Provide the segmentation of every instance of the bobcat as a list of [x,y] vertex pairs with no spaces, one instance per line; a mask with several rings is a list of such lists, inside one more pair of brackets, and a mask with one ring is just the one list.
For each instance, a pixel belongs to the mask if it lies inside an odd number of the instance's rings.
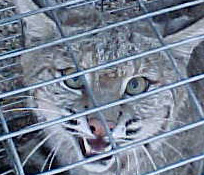
[[[30,173],[37,173],[63,166],[97,155],[116,147],[120,147],[135,141],[140,141],[160,134],[200,119],[195,113],[193,105],[189,101],[188,91],[183,87],[179,87],[172,90],[167,90],[156,94],[81,117],[69,120],[43,129],[44,139],[35,138],[27,142],[18,150],[26,171]],[[81,112],[86,110],[122,99],[130,98],[136,95],[153,90],[160,87],[177,81],[178,77],[173,68],[170,61],[162,51],[148,56],[94,72],[46,86],[30,91],[27,107],[31,109],[36,119],[36,123],[46,122]],[[26,86],[39,83],[93,67],[133,54],[140,53],[159,46],[159,42],[150,30],[147,21],[139,21],[110,29],[90,36],[38,50],[21,55],[21,60]],[[125,175],[137,175],[149,172],[199,153],[203,151],[202,127],[191,131],[136,147],[106,158],[89,163],[69,170],[64,174],[77,175],[95,175],[99,174],[108,175],[120,174]],[[82,8],[68,9],[60,9],[55,12],[43,13],[23,18],[25,37],[25,46],[33,46],[57,39],[61,36],[72,36],[82,31],[100,27],[113,22],[128,19],[136,14],[135,10],[129,10],[121,14],[110,14],[102,11],[95,6],[89,4]],[[180,46],[171,50],[184,78],[188,75],[186,69],[192,50],[199,42],[195,42]],[[170,42],[194,35],[204,33],[203,26],[204,22],[202,18],[195,24],[183,30],[165,38],[165,42]],[[199,161],[164,173],[166,175],[197,175],[199,168]],[[31,0],[14,0],[19,14],[40,8]],[[55,17],[59,19],[58,24],[62,25],[62,33],[59,32]],[[108,137],[107,129],[115,141],[115,146]],[[56,1],[41,1],[52,5]],[[103,119],[107,120],[105,126]]]

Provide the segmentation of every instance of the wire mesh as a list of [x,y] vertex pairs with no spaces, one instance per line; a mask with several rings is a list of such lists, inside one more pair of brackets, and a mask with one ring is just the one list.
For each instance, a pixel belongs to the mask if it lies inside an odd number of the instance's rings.
[[[147,8],[151,2],[144,2],[140,0],[132,5],[115,9],[109,11],[110,14],[115,13],[120,13],[124,11],[138,7],[142,9],[143,13],[138,16],[103,26],[99,28],[93,29],[76,34],[72,36],[66,36],[62,31],[59,20],[55,14],[56,10],[66,6],[67,10],[78,7],[82,7],[88,4],[95,4],[100,2],[101,9],[103,12],[103,0],[102,2],[98,0],[92,1],[75,0],[73,1],[64,2],[53,6],[47,4],[47,7],[41,8],[21,14],[16,14],[10,17],[7,17],[0,19],[0,27],[2,27],[16,23],[20,26],[22,26],[21,20],[26,17],[46,12],[50,12],[54,16],[54,20],[60,32],[60,38],[50,42],[27,48],[23,47],[23,28],[20,27],[19,33],[0,38],[0,43],[11,40],[21,39],[17,42],[22,46],[11,46],[0,54],[0,61],[10,60],[16,57],[17,61],[1,66],[0,70],[9,69],[16,67],[19,67],[18,56],[41,49],[60,44],[64,44],[67,48],[67,52],[71,52],[70,42],[89,36],[122,26],[140,21],[141,20],[147,19],[151,29],[158,39],[160,43],[160,46],[140,53],[104,63],[94,67],[91,67],[85,70],[80,70],[77,64],[78,64],[73,53],[72,55],[73,61],[75,64],[77,72],[47,81],[25,87],[15,88],[0,94],[0,98],[3,99],[22,93],[26,93],[31,90],[50,85],[72,78],[81,76],[83,78],[87,93],[88,93],[93,105],[93,108],[71,115],[62,117],[54,120],[35,124],[16,131],[9,131],[6,117],[3,116],[10,112],[9,109],[5,111],[1,111],[1,122],[4,132],[0,136],[0,142],[7,142],[9,153],[14,169],[5,171],[2,175],[13,173],[24,175],[24,166],[20,159],[16,148],[13,139],[19,136],[43,129],[69,120],[78,118],[89,115],[97,112],[99,117],[102,120],[109,138],[112,145],[112,150],[99,154],[95,156],[81,160],[69,165],[40,173],[42,175],[46,174],[48,175],[61,173],[88,163],[114,155],[117,160],[117,154],[127,151],[129,149],[146,144],[197,128],[203,126],[204,122],[203,117],[204,117],[203,108],[189,84],[200,80],[204,79],[204,74],[197,75],[189,78],[184,78],[172,54],[170,49],[193,42],[203,41],[204,37],[204,33],[196,36],[186,38],[182,40],[167,44],[162,36],[160,32],[154,24],[153,17],[163,14],[202,4],[204,0],[197,0],[173,6],[166,6],[161,9],[151,12],[149,12]],[[145,98],[163,91],[176,88],[185,85],[187,89],[192,101],[196,108],[201,119],[201,120],[183,126],[156,136],[139,141],[132,141],[131,143],[124,146],[117,147],[114,138],[113,139],[107,122],[103,113],[104,110],[128,103],[137,100]],[[92,90],[89,86],[85,77],[89,73],[95,72],[107,68],[115,66],[119,64],[133,60],[145,59],[144,57],[161,51],[165,52],[178,76],[178,81],[134,96],[108,103],[103,105],[99,105],[92,92]],[[204,155],[201,154],[166,166],[152,172],[146,173],[146,175],[152,175],[166,172],[190,163],[203,160],[204,159]],[[0,84],[9,81],[13,81],[24,76],[20,74],[16,76],[7,77],[4,79],[0,80]],[[11,105],[21,104],[24,100],[20,99],[0,106],[1,108],[5,108]],[[15,9],[15,6],[11,6],[0,9],[0,13],[9,10]],[[199,175],[202,174],[203,165],[201,161]],[[32,107],[27,107],[26,112],[35,108]],[[120,171],[120,162],[118,161],[118,174]],[[0,149],[0,154],[5,151],[5,148]]]

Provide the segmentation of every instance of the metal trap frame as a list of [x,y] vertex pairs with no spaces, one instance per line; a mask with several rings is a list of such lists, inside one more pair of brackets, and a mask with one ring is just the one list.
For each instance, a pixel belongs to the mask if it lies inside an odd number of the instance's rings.
[[[197,0],[179,4],[151,12],[149,12],[146,6],[149,2],[138,0],[134,6],[124,7],[115,10],[110,13],[135,8],[137,5],[143,13],[142,15],[102,27],[83,32],[72,36],[65,36],[61,28],[59,20],[55,14],[55,10],[64,7],[72,8],[95,3],[101,1],[103,5],[103,0],[74,0],[61,3],[57,5],[44,7],[36,10],[21,14],[17,14],[10,17],[0,19],[0,27],[16,23],[21,24],[21,20],[26,17],[40,13],[49,12],[53,14],[56,24],[61,36],[61,38],[51,42],[27,48],[23,46],[6,51],[0,54],[0,60],[5,60],[13,58],[29,52],[64,43],[68,49],[70,48],[69,41],[75,40],[121,26],[141,20],[147,19],[150,26],[160,43],[160,47],[141,53],[124,58],[115,60],[106,64],[102,64],[85,70],[80,70],[77,64],[73,53],[73,61],[78,71],[75,73],[41,83],[32,85],[27,87],[18,88],[8,92],[2,92],[0,95],[0,99],[8,97],[31,90],[76,77],[80,76],[84,77],[84,75],[89,73],[110,67],[132,60],[138,59],[151,54],[159,52],[164,52],[166,56],[172,64],[173,68],[178,76],[178,81],[138,95],[123,99],[101,106],[97,102],[91,89],[86,88],[94,107],[83,112],[74,114],[70,116],[61,118],[51,121],[37,124],[33,126],[30,126],[14,132],[10,132],[7,122],[1,109],[0,112],[0,119],[4,134],[0,134],[0,141],[7,141],[10,157],[13,161],[14,168],[0,175],[5,175],[12,172],[21,175],[25,174],[22,163],[20,159],[13,139],[18,136],[39,130],[50,126],[93,113],[98,113],[98,114],[104,125],[107,133],[112,145],[112,150],[100,154],[69,165],[41,173],[39,175],[50,175],[60,173],[71,169],[112,155],[116,155],[121,152],[132,148],[174,135],[204,125],[204,111],[191,86],[190,83],[204,79],[204,73],[188,78],[184,78],[170,50],[172,48],[198,40],[204,40],[204,32],[202,35],[190,37],[183,40],[168,44],[166,44],[159,30],[154,24],[153,17],[163,14],[198,5],[204,3],[204,0]],[[190,98],[194,104],[200,116],[201,120],[181,127],[154,137],[139,141],[135,141],[130,144],[118,148],[112,136],[104,115],[102,111],[111,107],[127,103],[132,101],[150,96],[156,93],[186,85]],[[175,163],[148,173],[145,175],[153,175],[165,172],[196,161],[201,161],[200,166],[199,175],[203,174],[203,165],[204,153]],[[22,28],[21,33],[6,37],[0,39],[0,42],[18,38],[23,38],[23,30]],[[0,9],[0,13],[8,10],[15,9],[15,6],[10,6]],[[1,69],[17,66],[21,63],[12,63],[0,68]],[[86,79],[84,78],[85,87],[87,87]],[[8,79],[12,80],[18,77],[12,77]],[[0,149],[0,152],[5,150]],[[8,81],[7,79],[2,81]]]

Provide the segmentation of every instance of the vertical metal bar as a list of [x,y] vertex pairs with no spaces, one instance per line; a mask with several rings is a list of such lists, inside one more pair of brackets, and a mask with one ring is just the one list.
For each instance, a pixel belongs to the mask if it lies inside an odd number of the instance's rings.
[[[101,118],[102,123],[104,126],[107,134],[109,138],[109,140],[111,144],[113,149],[116,149],[117,147],[116,143],[113,137],[112,136],[111,132],[106,121],[106,119],[104,115],[100,110],[98,113],[100,120]],[[90,87],[85,76],[86,75],[82,75],[81,77],[83,81],[83,83],[94,107],[100,106],[99,105],[97,101],[94,96],[93,92]],[[71,53],[72,60],[76,68],[77,72],[81,71],[80,66],[79,68],[78,63],[76,57],[76,56],[72,50],[70,45],[68,42],[66,43],[67,51]],[[55,12],[56,11],[51,11],[52,16],[53,14],[54,20],[55,22],[62,38],[66,37],[61,27],[59,19]],[[120,173],[120,167],[121,169],[120,161],[117,155],[116,155],[115,159],[117,164],[117,170],[116,174],[119,175]],[[49,5],[49,1],[47,0],[45,0],[47,4],[48,7]]]
[[[11,156],[13,159],[14,166],[16,171],[18,175],[25,175],[22,164],[20,160],[20,158],[18,154],[14,143],[12,138],[8,139],[7,138],[7,143],[9,147],[8,149],[9,149]],[[0,118],[2,125],[3,130],[5,133],[9,133],[9,129],[5,119],[3,115],[1,108],[0,110]]]
[[[173,66],[174,70],[179,77],[179,81],[180,80],[184,78],[181,72],[178,67],[178,66],[172,53],[170,50],[166,50],[164,51],[166,56],[167,58],[168,56],[168,58],[171,62]],[[195,95],[195,94],[190,86],[191,85],[186,85],[188,90],[189,94],[193,101],[196,106],[197,109],[201,117],[203,117],[204,116],[204,112],[201,105],[200,104],[196,96]],[[151,19],[153,18],[147,18],[148,22],[150,25],[152,29],[156,35],[161,45],[162,46],[166,46],[166,45],[161,34],[154,24],[153,20]],[[148,13],[148,11],[144,4],[142,0],[138,0],[139,3],[144,13]]]
[[[187,83],[186,87],[190,96],[190,100],[192,100],[197,110],[200,115],[201,118],[204,118],[204,112],[200,103],[192,89],[190,85],[188,84]],[[171,51],[169,50],[165,50],[164,52],[167,57],[168,57],[171,62],[171,63],[173,66],[174,70],[179,77],[180,80],[184,78],[181,72],[178,67],[174,57]],[[166,45],[162,36],[160,32],[154,24],[154,23],[151,17],[149,18],[147,18],[149,24],[152,29],[153,30],[161,45],[161,46],[165,46]],[[144,14],[149,13],[149,12],[145,6],[145,3],[144,5],[143,0],[138,0],[139,4],[140,5],[142,10],[143,10]],[[200,165],[198,172],[198,175],[201,175],[203,172],[204,162],[202,159]]]

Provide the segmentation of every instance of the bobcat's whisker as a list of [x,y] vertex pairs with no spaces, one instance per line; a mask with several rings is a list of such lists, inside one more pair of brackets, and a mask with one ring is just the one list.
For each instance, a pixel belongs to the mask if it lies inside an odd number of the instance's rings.
[[[185,123],[181,121],[177,120],[175,120],[164,118],[152,117],[151,120],[159,120],[163,121],[161,120],[166,121],[177,123],[184,125]],[[144,120],[145,119],[149,119],[147,118],[143,118],[137,115],[137,117],[139,120],[140,121]],[[136,114],[135,113],[135,115],[136,115]]]
[[183,159],[184,158],[181,152],[171,144],[168,142],[163,140],[162,143],[164,144],[171,149],[176,153]]
[[24,95],[22,96],[17,96],[18,99],[18,97],[21,98],[31,98],[39,100],[41,100],[48,103],[53,104],[53,101],[43,98],[39,97],[37,97],[29,95]]
[[158,151],[161,157],[164,161],[166,164],[167,162],[167,160],[163,152],[164,151]]
[[129,172],[130,170],[130,156],[131,155],[127,154],[127,168]]
[[50,158],[54,152],[55,150],[55,146],[49,153],[41,168],[40,172],[43,172]]
[[5,110],[3,110],[3,113],[13,112],[22,111],[30,111],[28,110],[35,111],[42,111],[54,114],[61,115],[69,115],[71,114],[67,112],[67,113],[58,112],[54,110],[47,109],[41,108],[27,107],[23,108],[16,108]]
[[142,146],[143,151],[144,151],[152,165],[154,170],[157,170],[157,167],[152,157],[149,152],[145,146]]
[[55,132],[53,133],[52,133],[48,135],[41,141],[39,141],[41,142],[37,144],[26,157],[22,164],[24,167],[25,165],[33,154],[43,145],[46,141],[54,135],[57,133]]
[[[166,132],[171,131],[169,129],[167,130],[160,128],[158,128],[159,131]],[[176,139],[180,139],[179,136],[176,135],[172,136]]]
[[129,143],[133,141],[131,140],[119,139],[115,139],[116,142],[119,143]]
[[0,107],[4,108],[18,104],[22,103],[23,102],[25,101],[23,100],[19,100],[17,101],[3,105]]
[[185,123],[181,121],[177,120],[174,120],[162,118],[157,118],[153,117],[155,118],[151,118],[151,121],[153,119],[154,120],[167,121],[177,123],[184,125]]
[[[63,141],[59,141],[61,142],[59,143],[54,151],[54,152],[49,163],[48,171],[49,170],[50,170],[52,166],[54,159],[57,154],[57,153],[61,146]],[[67,149],[69,149],[68,147]]]
[[[36,134],[36,136],[40,136],[39,137],[43,134],[45,133],[41,130],[37,132],[39,133]],[[19,138],[17,139],[21,139],[24,135],[20,135],[16,137]]]
[[136,166],[136,175],[139,175],[140,174],[140,170],[139,163],[136,150],[133,150],[133,153]]
[[[14,100],[12,99],[19,99],[21,100],[17,101],[3,105],[2,104],[2,108],[3,108],[14,105],[20,103],[21,103],[28,99],[29,98],[33,99],[34,101],[34,99],[39,100],[40,100],[47,103],[48,104],[53,104],[53,102],[44,98],[41,98],[33,96],[29,95],[31,96],[27,95],[21,95],[23,96],[19,96],[7,98],[9,100],[10,99]],[[27,99],[22,99],[22,98],[26,98]]]
[[2,155],[1,154],[0,159],[2,159],[6,157],[8,156],[6,155]]

